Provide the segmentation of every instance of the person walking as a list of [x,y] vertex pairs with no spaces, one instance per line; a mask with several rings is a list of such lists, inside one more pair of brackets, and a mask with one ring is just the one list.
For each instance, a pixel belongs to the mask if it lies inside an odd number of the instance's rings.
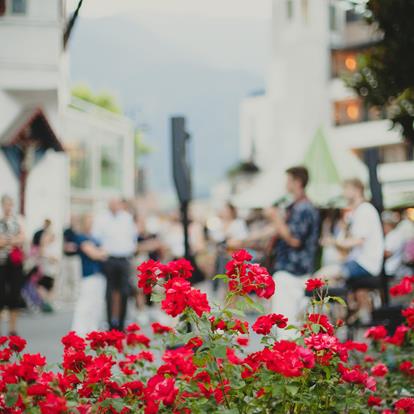
[[17,322],[19,309],[24,307],[24,303],[21,295],[21,291],[24,282],[23,271],[23,245],[25,238],[23,223],[21,219],[13,213],[14,205],[13,199],[9,195],[5,195],[1,198],[2,214],[0,221],[0,312],[6,307],[9,311],[9,335],[17,335]]
[[[274,312],[282,314],[288,318],[290,324],[296,324],[298,320],[298,314],[301,310],[301,305],[304,298],[305,281],[313,273],[316,253],[318,247],[319,229],[319,213],[306,194],[306,189],[309,179],[309,175],[307,169],[301,165],[287,169],[286,173],[287,177],[286,184],[287,192],[293,197],[293,201],[287,208],[284,215],[279,208],[274,212],[273,219],[276,240],[275,244],[274,277],[277,286],[272,305]],[[291,337],[293,331],[278,330],[279,335],[282,339]]]
[[103,316],[105,304],[105,293],[106,281],[102,271],[102,264],[107,258],[107,253],[101,247],[97,239],[92,236],[92,228],[93,220],[91,214],[87,214],[81,217],[81,225],[80,232],[74,239],[81,259],[82,277],[79,289],[79,295],[75,305],[72,324],[72,328],[78,335],[83,336],[92,331],[98,330]]
[[133,257],[136,250],[137,230],[132,215],[124,209],[120,199],[114,198],[108,202],[108,210],[96,218],[94,226],[93,234],[101,244],[103,249],[107,252],[108,256],[107,260],[103,263],[103,271],[107,280],[106,298],[107,306],[107,316],[109,329],[116,329],[123,330],[124,328],[127,310],[127,302],[130,291],[130,287],[129,278],[131,270],[131,266],[130,261]]

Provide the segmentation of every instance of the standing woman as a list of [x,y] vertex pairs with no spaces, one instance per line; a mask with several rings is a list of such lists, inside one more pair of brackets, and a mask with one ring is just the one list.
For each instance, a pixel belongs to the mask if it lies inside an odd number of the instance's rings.
[[81,219],[81,230],[76,240],[81,261],[82,273],[82,279],[80,285],[79,295],[75,307],[72,325],[72,329],[79,335],[83,336],[90,332],[98,329],[104,312],[105,302],[106,281],[102,271],[102,262],[107,259],[107,253],[101,248],[99,243],[92,235],[92,226],[93,220],[91,214],[86,214]]
[[24,303],[20,293],[23,286],[23,254],[24,230],[22,220],[13,213],[14,205],[13,199],[9,196],[5,195],[1,198],[2,214],[0,221],[0,311],[7,307],[9,311],[9,335],[16,335],[18,312],[20,308],[24,307]]

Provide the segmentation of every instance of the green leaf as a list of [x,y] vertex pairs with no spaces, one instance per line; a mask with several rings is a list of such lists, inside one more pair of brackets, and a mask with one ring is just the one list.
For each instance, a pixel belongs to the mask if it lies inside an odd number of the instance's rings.
[[225,274],[219,274],[215,276],[214,275],[213,280],[219,279],[222,279],[227,281],[228,280],[228,276]]
[[5,398],[5,402],[6,406],[10,408],[14,407],[18,399],[19,394],[18,389],[19,385],[17,384],[8,384],[7,387],[7,392]]
[[335,301],[346,307],[347,305],[343,298],[336,296],[329,296],[327,297],[330,301],[331,300]]
[[299,389],[300,388],[296,385],[286,385],[286,389],[289,394],[293,396],[295,396],[297,393]]

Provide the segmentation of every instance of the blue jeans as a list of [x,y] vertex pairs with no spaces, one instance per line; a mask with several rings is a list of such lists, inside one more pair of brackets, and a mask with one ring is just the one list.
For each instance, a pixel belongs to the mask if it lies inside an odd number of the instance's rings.
[[346,279],[355,279],[373,276],[370,273],[358,263],[354,260],[351,260],[346,262],[342,265],[342,276]]

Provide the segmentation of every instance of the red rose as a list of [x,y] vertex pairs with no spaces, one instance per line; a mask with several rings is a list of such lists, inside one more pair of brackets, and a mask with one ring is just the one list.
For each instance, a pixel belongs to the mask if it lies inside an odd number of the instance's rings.
[[249,342],[249,338],[245,337],[238,337],[236,340],[239,345],[242,346],[247,346]]
[[410,361],[402,361],[399,366],[399,370],[405,374],[410,376],[414,376],[414,367],[412,362]]
[[388,369],[386,365],[382,363],[379,363],[377,364],[371,368],[371,371],[372,375],[379,377],[383,377],[384,376],[388,373]]
[[143,289],[144,294],[151,294],[153,286],[155,286],[160,276],[160,263],[150,259],[137,267],[138,273],[138,287]]
[[402,296],[410,294],[413,292],[414,278],[414,276],[405,276],[398,284],[392,287],[391,287],[389,291],[392,296]]
[[226,355],[229,362],[234,365],[240,365],[243,363],[243,359],[239,358],[236,354],[233,348],[227,348],[226,351]]
[[211,310],[207,299],[207,295],[198,290],[193,288],[189,292],[187,298],[187,302],[188,306],[192,308],[199,317],[205,312],[209,312]]
[[412,306],[408,308],[407,308],[402,311],[402,315],[406,318],[407,324],[409,327],[414,328],[414,307]]
[[136,323],[132,323],[128,325],[126,329],[127,332],[136,332],[141,330],[141,327]]
[[132,333],[128,333],[126,337],[126,341],[128,346],[133,346],[141,344],[148,348],[150,345],[150,339],[146,336],[142,334],[137,334],[133,332]]
[[61,341],[65,348],[72,348],[79,351],[84,350],[86,346],[85,340],[77,335],[74,331],[71,331],[61,339]]
[[270,333],[271,329],[275,324],[278,328],[283,328],[287,326],[288,320],[283,315],[279,314],[270,314],[268,315],[260,316],[252,326],[252,328],[255,332],[259,334],[266,335]]
[[175,331],[172,328],[161,324],[157,322],[153,322],[151,326],[154,334],[162,334]]
[[157,403],[161,402],[165,405],[172,405],[174,402],[179,390],[175,385],[175,380],[172,378],[166,378],[161,375],[157,374],[148,381],[147,387],[144,391],[146,397],[147,405],[151,401]]
[[232,254],[232,258],[235,262],[239,264],[241,263],[250,261],[252,259],[252,255],[245,250],[243,249],[237,251]]
[[325,284],[325,283],[322,279],[318,278],[311,278],[306,281],[306,291],[313,291],[313,290],[322,288]]
[[322,314],[309,314],[308,319],[311,323],[318,325],[322,328],[322,332],[323,331],[330,335],[334,335],[334,329],[327,316]]
[[16,352],[20,352],[24,350],[26,346],[27,343],[26,340],[18,336],[10,336],[9,339],[9,345],[10,349]]
[[185,279],[187,279],[191,278],[194,268],[191,263],[187,260],[183,258],[176,260],[169,263],[168,266],[172,277],[181,277]]
[[401,410],[406,413],[408,414],[412,414],[414,411],[414,398],[412,397],[405,397],[407,398],[402,398],[397,401],[394,406],[396,410]]
[[382,403],[382,399],[379,397],[375,397],[377,396],[370,395],[367,402],[368,404],[368,406],[380,406]]
[[386,326],[380,325],[369,328],[365,333],[365,337],[368,338],[370,338],[377,341],[383,339],[387,336],[387,331],[385,327]]
[[56,414],[65,413],[67,410],[67,404],[65,398],[57,396],[57,395],[50,393],[46,396],[45,400],[39,402],[39,406],[40,408],[41,414]]
[[402,346],[405,340],[405,338],[408,331],[409,333],[409,329],[406,325],[401,325],[396,328],[396,329],[393,336],[392,337],[388,337],[384,340],[388,343],[392,344],[396,346]]

